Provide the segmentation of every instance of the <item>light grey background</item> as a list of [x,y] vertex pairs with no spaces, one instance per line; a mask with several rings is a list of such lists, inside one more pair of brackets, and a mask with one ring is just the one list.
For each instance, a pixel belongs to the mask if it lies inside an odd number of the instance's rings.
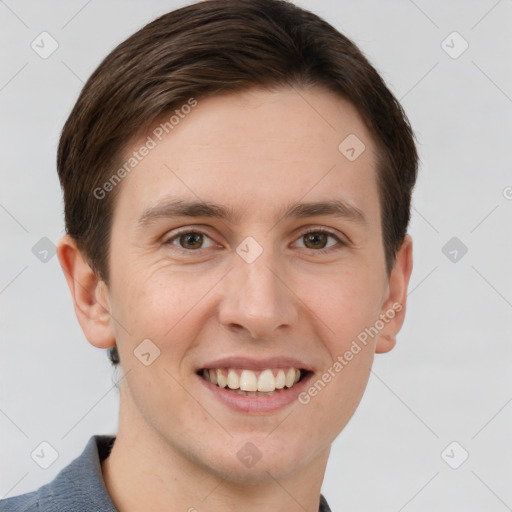
[[[367,391],[356,414],[334,444],[322,490],[334,511],[504,511],[512,508],[512,452],[510,440],[512,421],[511,355],[512,351],[512,169],[510,152],[512,136],[512,1],[296,0],[298,4],[322,16],[359,45],[401,101],[418,137],[421,165],[410,229],[414,242],[414,266],[409,293],[407,317],[396,348],[388,354],[377,356]],[[11,496],[32,490],[47,482],[82,451],[90,435],[117,432],[118,395],[114,374],[103,351],[94,348],[86,341],[75,318],[70,295],[56,257],[48,253],[45,264],[31,250],[43,236],[56,243],[63,232],[62,200],[54,162],[59,133],[85,81],[112,48],[157,15],[189,3],[173,1],[0,1],[0,66],[1,152],[0,223],[2,235],[0,277],[0,496]],[[47,470],[37,466],[30,454],[45,440],[57,449],[58,459]],[[30,46],[43,30],[49,32],[60,47],[44,60]],[[454,263],[441,250],[455,236],[469,249]],[[470,47],[456,59],[447,54],[441,44],[453,54],[463,48],[463,40],[451,33],[456,30]],[[459,462],[464,449],[470,456],[457,470],[447,465]],[[459,444],[442,458],[442,451],[454,440]]]

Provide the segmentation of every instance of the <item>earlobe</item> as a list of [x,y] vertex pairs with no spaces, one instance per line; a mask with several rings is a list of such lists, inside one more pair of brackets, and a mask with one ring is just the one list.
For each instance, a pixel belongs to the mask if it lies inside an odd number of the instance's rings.
[[387,298],[384,301],[381,313],[382,321],[384,325],[377,338],[375,349],[375,353],[383,353],[388,352],[393,349],[396,344],[396,337],[402,326],[405,318],[406,305],[408,285],[412,271],[413,264],[412,251],[412,238],[407,233],[397,254],[394,265],[389,278]]
[[75,240],[68,235],[64,235],[59,242],[57,248],[57,254],[71,293],[77,318],[86,337],[91,344],[99,348],[107,348],[115,345],[115,338],[111,319],[107,285],[97,275],[91,268],[78,249]]
[[377,340],[375,352],[378,353],[385,353],[391,351],[395,347],[396,343],[396,336],[388,335],[380,333]]

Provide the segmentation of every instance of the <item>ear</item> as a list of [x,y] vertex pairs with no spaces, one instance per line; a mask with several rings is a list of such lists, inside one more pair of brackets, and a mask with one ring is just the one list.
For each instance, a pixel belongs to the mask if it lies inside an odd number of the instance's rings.
[[60,240],[57,247],[57,254],[71,293],[77,318],[86,337],[91,344],[99,348],[107,348],[115,345],[115,338],[110,311],[110,304],[108,294],[108,288],[105,282],[100,279],[85,260],[77,247],[75,240],[68,235],[64,235]]
[[396,256],[395,262],[389,278],[387,296],[384,301],[380,316],[384,324],[384,328],[380,331],[376,342],[375,353],[384,353],[393,349],[396,344],[396,337],[402,326],[405,318],[407,292],[409,281],[413,266],[412,249],[412,238],[406,233],[403,242]]

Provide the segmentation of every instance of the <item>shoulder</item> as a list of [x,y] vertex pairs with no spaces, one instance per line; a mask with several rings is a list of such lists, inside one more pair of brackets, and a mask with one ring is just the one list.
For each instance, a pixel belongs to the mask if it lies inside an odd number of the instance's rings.
[[331,510],[324,496],[321,493],[320,498],[320,505],[319,512],[331,512]]
[[95,510],[101,510],[107,512],[117,512],[104,486],[101,471],[101,462],[109,453],[115,438],[114,436],[98,435],[91,437],[81,455],[74,459],[71,463],[64,467],[52,481],[31,492],[0,500],[0,512],[83,512]]
[[40,512],[39,503],[39,490],[31,492],[10,498],[0,500],[0,512]]

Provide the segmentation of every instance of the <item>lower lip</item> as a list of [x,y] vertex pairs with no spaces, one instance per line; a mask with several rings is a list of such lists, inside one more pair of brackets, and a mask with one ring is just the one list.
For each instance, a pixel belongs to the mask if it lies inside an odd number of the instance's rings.
[[198,378],[206,389],[209,392],[218,400],[232,409],[240,412],[249,413],[265,413],[274,412],[283,409],[295,401],[296,401],[298,396],[306,387],[313,374],[309,373],[300,381],[295,384],[290,388],[284,388],[275,392],[273,395],[265,396],[245,396],[215,385],[198,375]]

